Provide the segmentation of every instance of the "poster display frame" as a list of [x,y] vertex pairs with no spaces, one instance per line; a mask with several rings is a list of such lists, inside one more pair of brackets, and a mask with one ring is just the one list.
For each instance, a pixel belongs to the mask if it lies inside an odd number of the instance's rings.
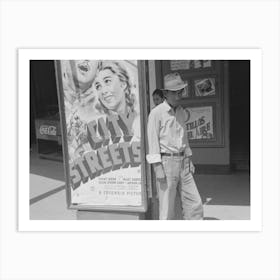
[[67,127],[65,114],[64,95],[62,75],[61,66],[61,60],[55,60],[54,62],[56,77],[58,100],[60,116],[60,121],[62,141],[63,158],[65,179],[66,200],[68,209],[78,210],[101,211],[131,212],[143,213],[147,211],[148,204],[147,201],[147,190],[148,180],[146,175],[147,165],[145,158],[146,145],[145,136],[146,133],[144,127],[145,119],[145,115],[144,110],[146,102],[146,75],[145,77],[146,67],[145,62],[141,60],[137,60],[138,77],[139,91],[140,119],[141,135],[141,165],[141,205],[134,206],[130,205],[104,205],[76,204],[72,202],[71,189],[70,177],[69,160],[68,148],[67,135]]
[[224,145],[224,139],[222,131],[223,131],[223,117],[221,116],[222,112],[218,110],[218,107],[216,102],[208,101],[210,102],[199,102],[187,103],[183,103],[182,106],[184,109],[189,108],[211,107],[212,107],[213,121],[213,132],[214,136],[213,139],[194,139],[196,140],[189,139],[189,144],[190,142],[191,147],[220,147]]
[[[191,98],[194,100],[198,100],[196,99],[203,100],[202,102],[206,99],[218,99],[220,96],[220,91],[219,86],[220,84],[218,75],[215,73],[216,74],[211,73],[213,74],[207,74],[199,75],[195,76],[190,79],[192,83],[192,87]],[[195,82],[199,80],[203,80],[205,79],[214,79],[215,93],[216,94],[210,95],[202,95],[200,96],[196,95],[196,87]]]
[[205,143],[212,142],[216,142],[217,140],[217,131],[216,114],[216,104],[214,103],[209,102],[207,103],[191,104],[188,106],[184,106],[184,109],[193,108],[191,109],[198,108],[211,107],[212,109],[212,117],[213,129],[213,133],[214,137],[210,139],[190,139],[189,137],[189,142],[192,143],[202,142]]

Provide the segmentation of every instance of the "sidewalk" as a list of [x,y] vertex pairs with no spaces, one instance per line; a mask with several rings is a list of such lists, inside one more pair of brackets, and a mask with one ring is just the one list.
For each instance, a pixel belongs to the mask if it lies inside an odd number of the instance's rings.
[[64,170],[62,162],[48,160],[44,159],[40,159],[37,154],[34,152],[30,154],[30,220],[71,220],[76,219],[76,211],[67,209],[64,176]]
[[[196,175],[195,179],[204,204],[204,209],[205,219],[212,220],[245,220],[250,219],[250,178],[249,173],[241,172],[228,175]],[[76,219],[76,211],[67,209],[66,200],[63,163],[39,158],[36,153],[32,152],[30,156],[30,219],[39,220],[69,220]]]

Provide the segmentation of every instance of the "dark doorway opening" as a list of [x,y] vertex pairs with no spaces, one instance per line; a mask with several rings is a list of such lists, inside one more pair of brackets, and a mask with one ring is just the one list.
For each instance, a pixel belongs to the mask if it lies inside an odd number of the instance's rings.
[[235,60],[233,61],[229,61],[229,78],[230,100],[230,150],[231,166],[233,170],[239,170],[250,171],[250,61],[246,60],[242,61]]

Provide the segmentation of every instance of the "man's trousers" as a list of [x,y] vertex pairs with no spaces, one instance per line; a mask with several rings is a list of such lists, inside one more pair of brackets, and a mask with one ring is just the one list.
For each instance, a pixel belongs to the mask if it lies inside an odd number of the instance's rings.
[[157,179],[157,185],[159,200],[159,216],[160,220],[167,220],[174,219],[175,213],[174,214],[175,206],[175,200],[177,189],[179,190],[182,204],[182,212],[184,220],[199,220],[203,219],[203,208],[202,201],[192,174],[190,170],[190,157],[174,156],[162,156],[162,163],[163,167],[166,177],[163,179]]

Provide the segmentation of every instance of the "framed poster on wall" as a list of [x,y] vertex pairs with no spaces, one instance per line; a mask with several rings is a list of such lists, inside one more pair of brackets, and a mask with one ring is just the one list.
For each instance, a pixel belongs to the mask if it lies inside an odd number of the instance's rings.
[[214,102],[206,102],[202,103],[193,103],[189,104],[187,103],[181,104],[187,114],[188,118],[185,124],[185,127],[187,131],[189,141],[192,147],[215,147],[223,145],[223,124],[221,116],[221,111],[217,109],[217,104]]
[[170,63],[170,70],[173,71],[184,70],[182,71],[188,70],[192,71],[195,70],[212,69],[214,66],[214,61],[212,60],[171,60],[166,62]]
[[207,106],[203,106],[184,108],[187,113],[188,119],[185,124],[188,135],[188,137],[189,141],[206,140],[215,140],[216,138],[216,132],[214,128],[214,120],[215,120],[213,115],[215,111],[214,109],[213,111],[213,105],[209,105]]
[[210,78],[203,78],[195,79],[194,82],[194,88],[195,96],[198,97],[204,97],[215,96],[216,94],[216,87],[215,78],[208,77]]
[[84,209],[145,212],[147,208],[145,182],[145,156],[141,154],[145,149],[143,123],[143,87],[145,86],[144,65],[143,61],[121,60],[61,60],[55,61],[62,132],[67,199],[69,208]]

